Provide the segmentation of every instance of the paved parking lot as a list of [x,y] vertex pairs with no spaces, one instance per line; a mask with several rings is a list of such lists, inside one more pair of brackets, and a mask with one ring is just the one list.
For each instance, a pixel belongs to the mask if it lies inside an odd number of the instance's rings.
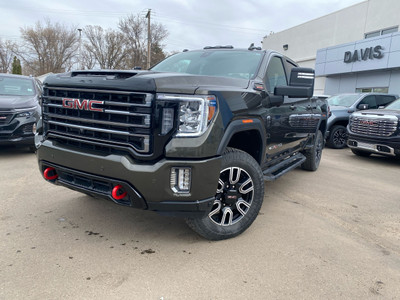
[[154,213],[121,207],[109,202],[92,198],[45,182],[39,174],[34,154],[15,149],[0,149],[0,299],[400,299],[400,161],[381,157],[360,158],[352,154],[349,149],[338,150],[326,149],[318,172],[306,172],[298,169],[271,183],[266,183],[266,196],[259,216],[250,229],[235,239],[217,242],[206,241],[191,231],[182,220],[158,215]]

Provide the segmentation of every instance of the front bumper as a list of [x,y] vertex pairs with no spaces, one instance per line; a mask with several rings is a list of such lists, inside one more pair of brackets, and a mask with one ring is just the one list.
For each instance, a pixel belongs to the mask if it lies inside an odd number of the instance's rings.
[[349,133],[348,138],[347,145],[351,148],[373,153],[390,156],[400,156],[400,136],[390,137],[369,137],[361,136],[354,134]]
[[25,145],[34,146],[34,139],[33,126],[36,122],[36,118],[32,117],[28,119],[24,118],[14,118],[10,123],[4,124],[0,124],[0,145]]
[[33,134],[29,136],[16,136],[0,135],[0,145],[20,145],[33,146],[34,144],[34,136]]
[[[56,142],[47,140],[40,145],[37,154],[40,170],[42,174],[46,168],[50,167],[55,169],[59,177],[49,181],[55,184],[62,185],[68,188],[103,198],[109,199],[119,204],[138,208],[179,215],[189,215],[197,213],[205,213],[209,211],[213,204],[221,166],[221,157],[217,157],[197,160],[171,160],[163,159],[153,164],[137,164],[128,157],[117,155],[102,155],[88,151],[82,152],[72,148],[60,147]],[[176,194],[170,187],[171,167],[190,167],[192,172],[190,194]],[[121,185],[128,195],[120,200],[115,200],[112,196],[112,189],[117,185]]]

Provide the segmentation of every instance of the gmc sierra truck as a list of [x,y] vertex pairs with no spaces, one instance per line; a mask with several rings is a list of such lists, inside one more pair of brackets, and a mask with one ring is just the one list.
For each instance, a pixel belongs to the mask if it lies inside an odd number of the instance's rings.
[[42,102],[43,116],[37,127],[37,156],[41,173],[47,181],[94,196],[109,199],[121,205],[185,217],[188,226],[207,239],[220,240],[237,236],[250,226],[258,214],[264,198],[264,180],[274,180],[298,166],[313,171],[318,168],[321,158],[327,121],[327,104],[322,100],[311,100],[314,82],[314,70],[306,68],[300,68],[290,59],[276,52],[251,46],[247,49],[235,49],[231,46],[217,46],[195,51],[184,51],[169,57],[149,70],[118,71],[114,70],[83,70],[49,76],[45,81]]
[[350,121],[347,128],[348,134],[348,145],[353,153],[359,156],[369,156],[372,154],[378,154],[386,156],[393,156],[400,157],[400,98],[382,109],[370,110],[355,112],[350,116]]

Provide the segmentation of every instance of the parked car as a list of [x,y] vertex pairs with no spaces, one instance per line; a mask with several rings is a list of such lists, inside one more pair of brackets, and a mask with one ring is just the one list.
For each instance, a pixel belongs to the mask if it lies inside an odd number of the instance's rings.
[[373,153],[389,156],[400,156],[400,98],[387,106],[383,109],[361,111],[353,113],[350,117],[349,124],[347,128],[348,132],[348,145],[353,153],[360,156],[368,156]]
[[41,109],[39,104],[39,100],[41,93],[41,84],[33,77],[18,75],[0,74],[0,145],[22,145],[27,146],[33,151],[35,150],[34,137],[34,132],[41,113]]
[[339,149],[346,147],[347,135],[346,128],[348,124],[350,115],[356,111],[370,109],[376,109],[380,107],[383,107],[397,99],[399,95],[378,93],[350,93],[348,94],[342,94],[333,96],[327,99],[330,108],[331,114],[328,119],[326,137],[327,145],[332,148]]

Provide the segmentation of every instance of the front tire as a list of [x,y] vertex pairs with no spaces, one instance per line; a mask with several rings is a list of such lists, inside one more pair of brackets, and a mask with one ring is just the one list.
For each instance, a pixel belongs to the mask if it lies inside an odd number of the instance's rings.
[[332,128],[332,129],[330,133],[328,144],[331,148],[337,149],[341,149],[345,147],[346,145],[347,139],[347,135],[346,128],[341,125],[337,125]]
[[235,237],[245,231],[253,222],[257,216],[262,205],[264,194],[264,184],[263,175],[260,166],[254,158],[247,153],[237,149],[232,148],[228,148],[223,155],[222,160],[222,166],[219,179],[214,203],[209,213],[203,217],[191,218],[186,219],[187,225],[200,235],[209,240],[221,240]]

